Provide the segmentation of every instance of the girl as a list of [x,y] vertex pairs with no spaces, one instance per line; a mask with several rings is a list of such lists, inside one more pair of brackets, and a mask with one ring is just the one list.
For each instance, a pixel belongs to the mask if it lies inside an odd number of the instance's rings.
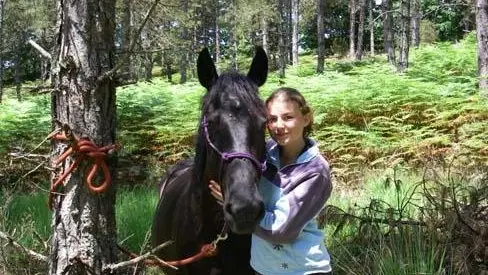
[[[295,275],[316,274],[328,274],[332,272],[329,253],[324,245],[324,234],[318,227],[316,218],[331,194],[332,187],[328,162],[321,156],[316,142],[308,137],[311,131],[313,120],[312,112],[301,93],[292,88],[282,87],[271,94],[265,102],[268,112],[268,130],[272,139],[267,142],[267,168],[262,177],[258,187],[264,200],[266,211],[264,217],[253,233],[251,251],[251,265],[258,274],[271,275],[291,274]],[[210,187],[212,193],[217,199],[222,200],[219,184],[211,180]]]

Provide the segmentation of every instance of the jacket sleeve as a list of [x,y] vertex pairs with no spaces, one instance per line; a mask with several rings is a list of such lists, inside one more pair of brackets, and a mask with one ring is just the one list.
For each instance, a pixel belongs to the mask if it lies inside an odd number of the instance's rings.
[[277,244],[282,243],[289,243],[296,239],[307,223],[315,217],[320,211],[329,197],[332,189],[329,172],[325,174],[316,173],[305,179],[292,190],[277,201],[272,211],[267,210],[264,217],[257,228],[255,229],[254,234],[263,239],[269,242]]

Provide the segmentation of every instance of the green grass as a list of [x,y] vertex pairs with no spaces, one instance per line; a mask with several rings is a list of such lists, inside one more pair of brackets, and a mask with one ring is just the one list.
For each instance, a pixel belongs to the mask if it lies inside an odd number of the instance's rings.
[[117,194],[116,212],[117,234],[119,240],[122,245],[137,253],[147,248],[146,245],[150,244],[149,240],[152,221],[152,217],[157,206],[158,194],[157,190],[155,188],[139,187],[140,188],[124,189],[120,190]]
[[10,203],[8,203],[3,211],[4,220],[3,224],[13,237],[27,247],[43,248],[44,242],[47,241],[51,233],[51,213],[47,205],[47,198],[44,192],[32,192],[34,193],[23,194],[19,194],[9,199]]
[[[27,247],[41,248],[44,242],[48,240],[51,233],[51,212],[47,206],[47,195],[43,192],[34,192],[29,194],[19,194],[9,199],[3,211],[3,219],[2,223],[7,231],[19,242]],[[144,248],[147,233],[150,232],[150,228],[158,197],[156,188],[146,187],[137,187],[135,188],[122,188],[117,192],[116,211],[117,234],[121,244],[134,251],[138,252]]]
[[328,249],[332,252],[333,258],[333,262],[335,269],[334,274],[368,275],[421,274],[452,274],[445,271],[443,266],[445,258],[445,249],[440,245],[432,241],[432,236],[421,228],[415,227],[402,227],[391,231],[387,236],[376,233],[377,228],[361,228],[362,237],[348,240],[332,241]]

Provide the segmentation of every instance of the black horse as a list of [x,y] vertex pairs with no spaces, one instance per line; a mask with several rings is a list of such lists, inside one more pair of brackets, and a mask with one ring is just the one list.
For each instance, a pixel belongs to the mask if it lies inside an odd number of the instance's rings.
[[[268,62],[264,49],[258,47],[247,76],[232,72],[218,75],[208,50],[204,49],[198,57],[197,66],[199,81],[207,90],[202,101],[202,112],[196,145],[196,154],[194,160],[181,161],[166,171],[166,176],[162,180],[159,202],[154,216],[152,230],[152,245],[155,246],[172,239],[173,244],[163,249],[158,256],[165,261],[180,260],[198,254],[202,245],[211,243],[220,235],[228,234],[228,238],[217,243],[217,256],[208,257],[181,267],[177,270],[165,269],[165,274],[232,275],[254,274],[249,264],[251,238],[250,234],[257,225],[264,214],[264,205],[256,185],[265,166],[265,132],[266,114],[264,105],[258,94],[258,88],[267,80]],[[210,180],[216,180],[221,184],[224,200],[222,207],[211,195],[208,186]]]

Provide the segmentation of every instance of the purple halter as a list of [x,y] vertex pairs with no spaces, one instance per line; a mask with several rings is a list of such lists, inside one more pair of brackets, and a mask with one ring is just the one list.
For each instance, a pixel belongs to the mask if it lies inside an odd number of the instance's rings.
[[222,170],[222,165],[224,161],[229,161],[235,158],[245,158],[251,161],[255,167],[259,174],[260,174],[265,171],[266,167],[266,161],[260,162],[256,157],[249,153],[245,152],[222,152],[211,142],[208,131],[208,125],[207,118],[205,115],[203,118],[202,125],[204,129],[205,136],[208,143],[221,157],[222,162],[220,166],[220,170]]

